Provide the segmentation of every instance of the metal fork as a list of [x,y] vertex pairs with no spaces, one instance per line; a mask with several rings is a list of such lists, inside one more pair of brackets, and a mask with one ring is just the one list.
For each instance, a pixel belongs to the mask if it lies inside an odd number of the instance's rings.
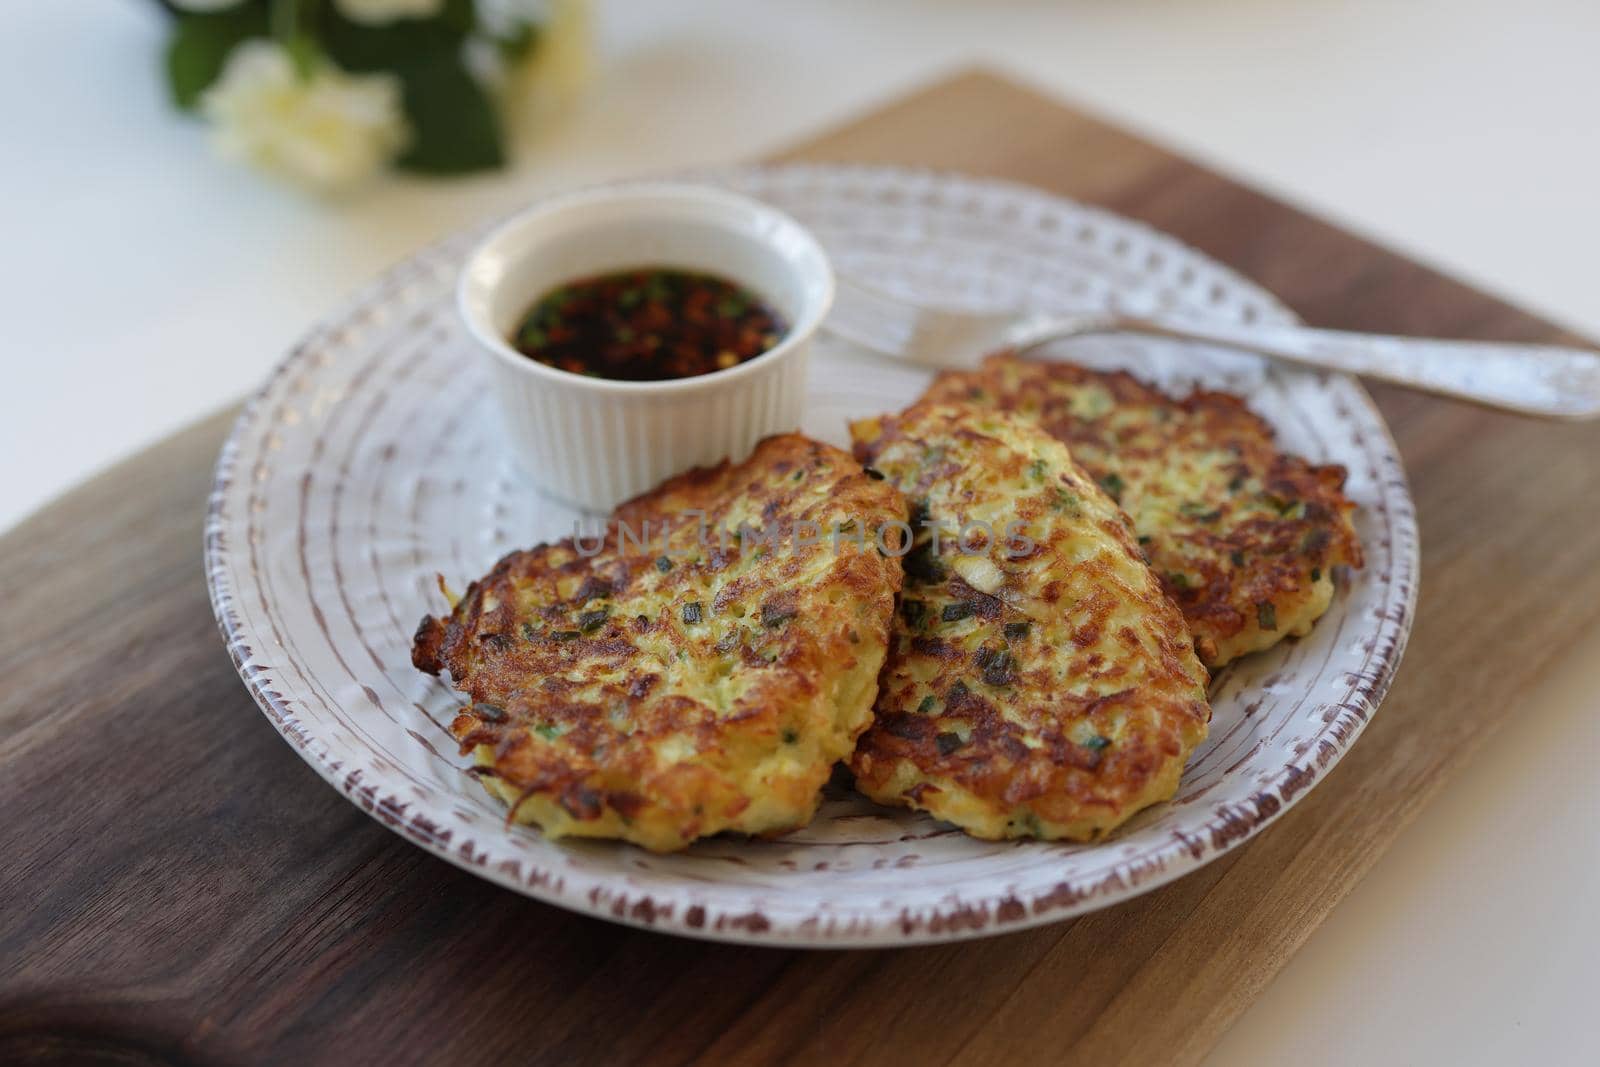
[[1546,345],[1444,340],[1346,332],[1276,324],[1240,323],[1173,314],[1139,315],[1111,311],[1074,314],[957,312],[913,304],[841,277],[826,330],[872,353],[931,368],[960,369],[975,367],[982,356],[1005,348],[1020,354],[1054,341],[1087,335],[1123,332],[1217,345],[1306,366],[1349,372],[1405,387],[1526,415],[1573,420],[1600,418],[1600,355],[1586,350]]

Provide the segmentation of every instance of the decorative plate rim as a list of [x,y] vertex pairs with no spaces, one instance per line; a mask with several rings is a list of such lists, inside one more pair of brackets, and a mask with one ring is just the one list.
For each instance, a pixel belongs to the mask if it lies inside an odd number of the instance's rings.
[[[319,748],[272,682],[270,669],[248,662],[252,637],[235,611],[228,539],[230,493],[242,444],[257,427],[261,409],[281,379],[317,354],[317,344],[358,311],[389,295],[410,272],[516,213],[510,212],[439,238],[399,261],[353,293],[305,333],[245,403],[219,453],[205,514],[203,559],[210,602],[229,657],[264,716],[322,778],[384,826],[466,871],[526,896],[579,913],[640,928],[706,940],[794,948],[869,948],[968,940],[1064,920],[1158,888],[1233,850],[1274,822],[1326,774],[1353,745],[1390,688],[1403,655],[1415,613],[1420,568],[1417,520],[1399,450],[1385,421],[1361,383],[1351,375],[1324,375],[1377,438],[1374,489],[1383,505],[1394,566],[1386,584],[1398,592],[1398,605],[1381,617],[1374,635],[1376,665],[1352,678],[1349,695],[1328,707],[1337,712],[1301,766],[1294,761],[1250,797],[1255,810],[1214,812],[1194,833],[1176,837],[1152,853],[1161,863],[1135,877],[1130,864],[1122,860],[1087,890],[1062,882],[1059,891],[1026,903],[989,894],[982,903],[956,901],[914,921],[876,923],[863,932],[850,925],[841,932],[823,927],[824,915],[776,924],[760,914],[710,916],[703,907],[664,913],[651,907],[648,894],[630,906],[626,897],[604,898],[563,881],[504,871],[499,864],[462,855],[459,846],[423,811],[378,787],[372,768],[351,766]],[[1292,311],[1252,280],[1163,231],[1109,211],[1016,182],[917,167],[801,163],[718,167],[667,175],[678,179],[720,181],[751,173],[823,173],[897,178],[909,182],[960,182],[1007,191],[1011,195],[1073,209],[1192,257],[1243,289],[1285,321],[1299,321]]]

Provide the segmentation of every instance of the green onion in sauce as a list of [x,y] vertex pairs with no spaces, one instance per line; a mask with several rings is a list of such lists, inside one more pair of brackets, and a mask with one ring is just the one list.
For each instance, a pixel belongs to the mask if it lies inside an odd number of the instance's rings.
[[529,309],[510,341],[523,354],[548,366],[573,373],[616,380],[653,381],[693,377],[729,368],[760,355],[778,344],[787,328],[776,311],[747,289],[714,275],[672,268],[644,268],[577,279],[545,295]]

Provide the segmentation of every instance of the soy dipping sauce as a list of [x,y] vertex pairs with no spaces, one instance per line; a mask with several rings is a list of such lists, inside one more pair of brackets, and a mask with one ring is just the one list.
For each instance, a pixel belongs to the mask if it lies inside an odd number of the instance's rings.
[[778,344],[787,328],[777,312],[747,288],[712,274],[672,268],[651,267],[597,275],[572,281],[543,296],[530,308],[510,341],[521,353],[548,366],[574,373],[616,380],[655,381],[693,377],[727,369],[760,355]]

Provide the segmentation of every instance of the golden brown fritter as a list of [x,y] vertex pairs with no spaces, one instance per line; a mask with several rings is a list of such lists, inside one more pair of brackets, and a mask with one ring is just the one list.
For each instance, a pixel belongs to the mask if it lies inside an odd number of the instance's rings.
[[965,402],[1030,416],[1070,449],[1073,457],[1127,512],[1153,569],[1187,618],[1203,662],[1214,669],[1242,655],[1270,647],[1289,635],[1304,636],[1332,602],[1336,566],[1360,567],[1363,555],[1350,518],[1355,506],[1344,494],[1345,468],[1335,465],[1318,466],[1279,451],[1271,428],[1234,395],[1200,390],[1178,401],[1122,372],[1102,373],[1067,363],[1028,361],[1004,354],[990,357],[978,371],[945,373],[926,391],[923,402]]
[[910,498],[917,539],[905,560],[906,582],[873,725],[859,743],[852,764],[859,789],[879,802],[917,807],[983,838],[1089,839],[1110,830],[1139,810],[1173,795],[1187,757],[1208,732],[1207,678],[1182,617],[1145,564],[1122,512],[1072,461],[1066,448],[1029,420],[970,405],[917,405],[897,417],[866,420],[852,427],[858,458],[884,474]]
[[[465,593],[448,618],[424,618],[415,638],[413,661],[432,674],[446,668],[472,702],[451,724],[464,752],[474,753],[487,789],[511,806],[510,819],[538,824],[550,836],[617,837],[663,852],[725,830],[768,835],[804,825],[816,810],[820,787],[869,723],[901,574],[898,558],[878,551],[872,539],[792,537],[793,529],[876,528],[905,518],[905,501],[893,487],[870,477],[844,452],[797,435],[767,438],[744,463],[692,471],[619,508],[599,554],[584,558],[595,543],[567,540],[508,555]],[[738,536],[741,528],[777,536],[773,544]],[[704,511],[704,531],[690,511]]]

